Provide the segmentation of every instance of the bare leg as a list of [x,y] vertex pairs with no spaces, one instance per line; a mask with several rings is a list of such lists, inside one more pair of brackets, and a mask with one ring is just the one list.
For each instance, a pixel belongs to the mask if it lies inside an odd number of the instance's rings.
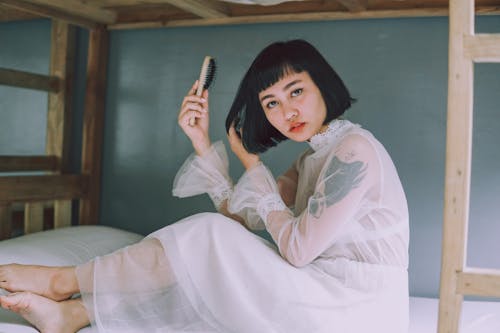
[[0,302],[2,307],[18,313],[38,329],[42,333],[73,333],[89,324],[89,320],[85,309],[80,299],[73,299],[60,302],[56,302],[42,296],[27,292],[15,293],[6,296],[0,296]]
[[28,265],[10,264],[8,265],[0,265],[0,287],[11,292],[28,291],[56,301],[64,300],[79,292],[74,267],[53,267]]

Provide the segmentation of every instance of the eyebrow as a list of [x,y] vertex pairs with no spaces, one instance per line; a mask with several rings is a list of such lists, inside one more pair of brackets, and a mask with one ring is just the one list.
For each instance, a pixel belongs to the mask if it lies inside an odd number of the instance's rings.
[[[283,89],[283,91],[285,91],[297,83],[301,82],[303,80],[297,79],[287,84]],[[268,98],[274,97],[274,95],[270,94],[263,96],[260,100],[261,102]]]

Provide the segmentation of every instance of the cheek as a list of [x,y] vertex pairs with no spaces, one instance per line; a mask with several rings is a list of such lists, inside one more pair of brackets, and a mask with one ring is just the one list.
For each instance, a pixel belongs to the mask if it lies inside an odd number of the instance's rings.
[[266,118],[273,127],[277,130],[282,133],[285,131],[286,133],[286,131],[283,125],[282,120],[277,114],[278,113],[272,114],[267,114],[266,112]]
[[271,113],[265,113],[266,118],[269,122],[270,123],[275,127],[277,127],[278,123],[278,120],[275,114]]
[[322,116],[323,120],[326,118],[327,113],[326,106],[325,102],[321,99],[320,98],[317,102],[317,109],[320,110],[321,118]]

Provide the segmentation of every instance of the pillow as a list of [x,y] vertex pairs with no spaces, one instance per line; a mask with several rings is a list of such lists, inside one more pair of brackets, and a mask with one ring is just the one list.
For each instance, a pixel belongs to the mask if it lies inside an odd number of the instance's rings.
[[138,234],[105,226],[87,225],[85,226],[74,226],[39,232],[18,237],[2,241],[0,241],[0,264],[16,263],[23,264],[31,264],[53,266],[66,266],[82,264],[97,256],[105,255],[126,246],[138,242],[144,237]]

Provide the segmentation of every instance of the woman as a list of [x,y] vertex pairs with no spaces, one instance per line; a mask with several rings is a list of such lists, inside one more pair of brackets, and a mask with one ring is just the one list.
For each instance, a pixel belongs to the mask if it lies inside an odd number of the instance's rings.
[[[0,267],[0,287],[15,293],[0,298],[2,306],[22,314],[42,332],[74,332],[92,322],[100,332],[330,332],[406,332],[408,323],[408,214],[405,196],[395,168],[385,149],[369,132],[346,120],[337,119],[351,106],[352,99],[339,76],[315,48],[301,39],[271,44],[257,56],[242,81],[226,121],[231,148],[247,170],[234,187],[229,176],[227,157],[222,143],[211,144],[208,134],[208,92],[195,96],[196,82],[183,101],[179,115],[179,124],[192,142],[195,152],[183,165],[174,182],[174,194],[182,197],[208,192],[219,212],[194,215],[153,233],[137,244],[77,267],[56,268],[10,265]],[[310,148],[303,153],[286,173],[276,181],[257,155],[285,139],[309,143]],[[245,229],[266,228],[275,241],[276,247]],[[194,126],[188,125],[191,117],[197,119]],[[81,292],[82,298],[68,298]]]

